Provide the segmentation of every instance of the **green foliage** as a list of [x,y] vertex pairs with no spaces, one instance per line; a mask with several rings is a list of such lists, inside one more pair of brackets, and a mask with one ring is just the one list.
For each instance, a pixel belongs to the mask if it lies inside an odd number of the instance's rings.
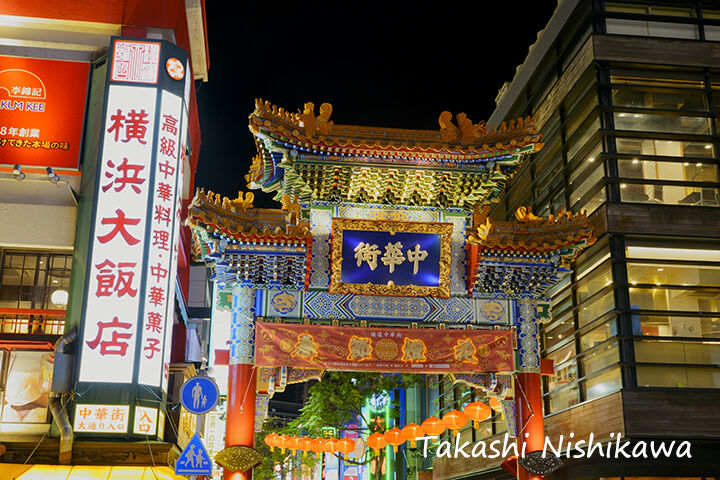
[[318,461],[315,454],[311,453],[304,456],[299,452],[295,456],[287,449],[283,453],[276,447],[271,451],[270,447],[266,445],[264,440],[267,435],[271,433],[280,433],[288,435],[297,435],[296,431],[291,432],[287,427],[283,427],[269,420],[264,423],[261,431],[255,433],[255,449],[261,453],[264,458],[262,462],[253,469],[253,480],[275,480],[277,476],[274,470],[278,464],[283,472],[282,478],[286,478],[287,473],[291,471],[295,471],[296,475],[292,475],[292,478],[301,478],[300,471],[312,471]]
[[[386,375],[368,372],[327,372],[321,381],[310,387],[308,400],[301,410],[301,414],[289,426],[294,427],[296,432],[301,430],[311,436],[320,436],[324,427],[333,427],[339,430],[359,414],[362,418],[362,410],[368,399],[377,394],[399,388],[408,388],[421,383],[423,378],[419,375]],[[391,409],[391,415],[397,415],[398,409]]]
[[[253,470],[253,480],[269,480],[274,478],[273,469],[275,465],[282,465],[285,472],[292,468],[314,468],[317,461],[314,454],[292,457],[291,452],[280,453],[277,447],[273,453],[264,441],[265,436],[272,432],[285,435],[298,436],[323,437],[323,428],[332,427],[339,431],[358,415],[362,417],[366,425],[368,420],[363,416],[362,409],[373,395],[399,388],[409,388],[423,383],[423,376],[407,374],[393,375],[366,372],[326,372],[322,380],[309,388],[309,397],[299,416],[285,426],[266,421],[261,432],[256,432],[256,448],[264,455],[265,460]],[[397,418],[399,410],[395,401],[395,408],[390,410],[391,417]]]

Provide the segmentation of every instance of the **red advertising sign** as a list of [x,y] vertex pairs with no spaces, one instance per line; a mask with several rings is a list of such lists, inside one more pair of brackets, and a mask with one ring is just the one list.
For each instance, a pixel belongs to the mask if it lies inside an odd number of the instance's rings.
[[89,70],[89,63],[0,56],[0,163],[42,167],[77,168],[79,159]]
[[256,322],[256,366],[263,367],[291,366],[297,368],[321,368],[326,370],[431,373],[489,372],[509,372],[513,370],[513,351],[512,332],[508,330],[472,330],[406,329],[304,325]]

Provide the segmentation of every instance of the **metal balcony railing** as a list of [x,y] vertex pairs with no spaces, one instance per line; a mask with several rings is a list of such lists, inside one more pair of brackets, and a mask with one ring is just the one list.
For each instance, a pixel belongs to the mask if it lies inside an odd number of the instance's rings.
[[22,334],[55,335],[62,335],[64,328],[66,310],[33,309],[17,308],[0,308],[0,333],[5,334]]

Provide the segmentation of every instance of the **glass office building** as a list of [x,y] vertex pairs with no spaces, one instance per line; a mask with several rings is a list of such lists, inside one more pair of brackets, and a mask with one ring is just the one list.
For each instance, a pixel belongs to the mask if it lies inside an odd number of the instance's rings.
[[[692,440],[694,456],[692,463],[653,460],[623,462],[593,459],[567,462],[547,478],[662,477],[718,477],[720,465],[710,452],[717,451],[720,434],[720,184],[718,174],[720,147],[720,2],[673,2],[564,0],[560,4],[513,79],[501,88],[490,124],[532,115],[542,134],[546,146],[520,169],[490,216],[497,219],[511,219],[518,207],[528,205],[539,216],[586,210],[599,240],[574,261],[573,273],[551,291],[552,319],[542,330],[544,357],[554,360],[554,375],[544,377],[544,408],[546,433],[551,437],[572,432],[579,437],[593,432],[596,438],[609,439],[610,432],[621,432],[626,438]],[[493,462],[475,463],[446,478],[497,478],[508,475]],[[436,462],[436,470],[444,471],[457,463]]]

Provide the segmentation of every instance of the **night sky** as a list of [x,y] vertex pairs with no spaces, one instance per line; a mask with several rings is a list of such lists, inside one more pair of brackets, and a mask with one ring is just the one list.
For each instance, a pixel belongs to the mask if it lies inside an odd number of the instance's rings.
[[[503,83],[513,78],[516,66],[523,62],[540,29],[544,28],[557,3],[551,0],[530,3],[511,1],[432,2],[432,7],[418,3],[404,5],[393,0],[384,2],[337,2],[332,6],[322,6],[313,2],[236,2],[206,1],[210,59],[209,82],[197,85],[202,143],[195,185],[235,198],[239,189],[247,190],[244,178],[256,150],[249,131],[247,118],[254,108],[254,99],[259,97],[295,113],[306,101],[313,101],[318,115],[320,103],[329,102],[333,105],[332,121],[336,124],[347,124],[439,130],[438,117],[441,111],[464,112],[476,123],[489,117],[495,106],[494,99]],[[279,208],[279,204],[255,190],[255,206]]]

